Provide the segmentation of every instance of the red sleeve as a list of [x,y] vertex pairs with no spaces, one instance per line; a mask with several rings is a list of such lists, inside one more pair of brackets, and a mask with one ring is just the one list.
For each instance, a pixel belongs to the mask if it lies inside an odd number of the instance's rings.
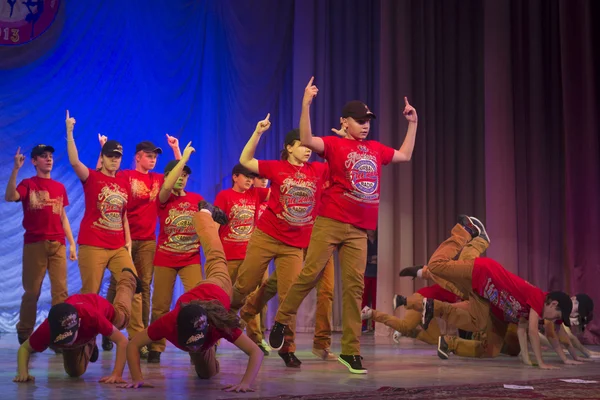
[[32,334],[29,338],[29,341],[31,348],[37,352],[42,352],[48,348],[50,344],[50,330],[47,318]]
[[156,199],[158,207],[158,208],[163,209],[167,206],[167,204],[173,200],[174,198],[174,197],[173,193],[170,193],[168,199],[163,203],[161,203],[160,198],[160,196],[157,196]]
[[272,181],[274,175],[278,172],[279,168],[280,161],[272,160],[259,160],[258,165],[259,175],[264,177]]
[[379,152],[381,157],[382,165],[388,165],[392,160],[396,150],[383,144],[379,142],[377,142],[379,145]]
[[97,318],[97,328],[99,333],[107,337],[111,335],[113,331],[113,325],[107,318],[102,315],[98,315]]
[[229,213],[226,209],[227,205],[226,198],[225,190],[221,190],[217,195],[214,202],[214,205],[218,207],[226,213]]
[[67,193],[66,189],[64,185],[62,185],[63,191],[63,207],[65,207],[69,205],[69,202]]
[[16,189],[20,196],[20,200],[18,201],[23,201],[27,199],[28,198],[29,188],[27,180],[22,180],[18,185]]
[[241,336],[243,332],[241,329],[237,328],[233,330],[232,329],[231,335],[227,335],[223,332],[221,332],[223,338],[232,343],[236,343],[234,342]]
[[255,188],[258,197],[259,203],[261,203],[265,201],[269,194],[270,190],[269,188]]
[[90,181],[95,181],[96,179],[96,174],[98,173],[97,171],[90,168],[88,168],[88,172],[89,172],[88,178],[84,181],[82,181],[82,183],[84,187],[89,184]]
[[325,159],[327,160],[332,150],[332,149],[335,145],[335,141],[339,140],[339,138],[332,136],[321,137],[322,141],[323,139],[324,146],[324,150],[322,155],[321,156]]
[[150,339],[154,341],[158,341],[164,338],[166,338],[172,327],[176,326],[176,322],[174,313],[172,311],[164,315],[154,322],[149,325],[147,329],[147,333]]

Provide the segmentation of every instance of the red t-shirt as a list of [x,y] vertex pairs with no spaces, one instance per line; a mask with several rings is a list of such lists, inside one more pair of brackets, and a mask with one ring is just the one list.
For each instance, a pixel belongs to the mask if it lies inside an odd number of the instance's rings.
[[261,202],[258,208],[256,215],[256,220],[258,221],[262,216],[265,210],[267,209],[268,205],[268,201],[264,201],[262,202]]
[[77,244],[94,246],[109,249],[117,249],[125,246],[125,235],[123,225],[123,217],[126,211],[129,197],[129,186],[126,180],[120,174],[116,177],[109,177],[98,171],[89,169],[89,177],[83,184],[85,200],[85,211],[81,223]]
[[193,225],[193,216],[198,210],[198,204],[203,198],[201,195],[186,191],[184,196],[178,196],[172,193],[165,204],[161,204],[159,199],[155,200],[159,203],[158,208],[158,215],[160,226],[158,242],[154,260],[156,266],[179,268],[194,264],[200,264],[200,244],[198,236]]
[[29,338],[29,342],[32,348],[37,352],[42,352],[49,347],[58,348],[76,348],[84,345],[95,338],[99,334],[106,336],[111,336],[113,329],[113,321],[115,314],[114,308],[107,300],[96,294],[80,294],[69,296],[64,302],[74,306],[77,310],[80,322],[76,340],[72,345],[55,345],[51,343],[51,337],[49,323],[47,319],[37,328]]
[[163,174],[151,172],[145,174],[135,170],[125,170],[120,173],[129,182],[131,196],[128,202],[128,219],[130,227],[131,239],[143,241],[156,240],[156,225],[158,212],[156,199],[164,180]]
[[391,163],[395,150],[376,141],[368,140],[357,141],[332,136],[322,137],[325,149],[322,156],[329,162],[331,185],[322,195],[323,207],[319,210],[319,215],[355,226],[359,228],[373,230],[377,228],[378,211],[380,196],[381,166]]
[[460,297],[453,293],[443,288],[439,284],[435,284],[430,286],[419,289],[417,292],[426,298],[430,298],[436,300],[449,303],[456,303],[462,301]]
[[[202,283],[179,297],[173,310],[164,315],[154,322],[147,328],[147,332],[150,339],[154,341],[160,340],[164,338],[180,349],[187,352],[187,348],[180,346],[178,342],[177,315],[182,304],[186,304],[193,300],[205,300],[203,301],[218,300],[228,311],[230,308],[230,298],[224,290],[218,286],[210,283]],[[229,334],[216,328],[210,323],[202,350],[206,350],[212,347],[219,339],[224,338],[233,344],[242,334],[241,329],[235,329]]]
[[[474,291],[483,298],[488,299],[495,315],[505,322],[517,323],[521,317],[528,319],[531,307],[542,317],[546,293],[518,276],[509,272],[494,260],[489,258],[480,257],[475,259],[474,267],[472,275],[472,286]],[[499,309],[494,312],[494,307]]]
[[232,189],[227,189],[219,192],[216,197],[214,204],[226,213],[229,220],[228,224],[219,226],[219,235],[222,242],[227,260],[239,260],[245,258],[248,242],[255,228],[256,219],[255,215],[257,207],[264,202],[268,194],[269,189],[253,187],[243,193],[237,192]]
[[55,241],[65,244],[65,234],[61,220],[61,215],[63,208],[69,204],[67,194],[64,185],[54,180],[34,176],[34,177],[22,180],[15,190],[19,193],[24,215],[23,220],[23,227],[25,228],[24,241],[25,244],[48,240]]
[[271,180],[271,194],[268,202],[268,206],[258,222],[258,228],[272,237],[290,246],[301,248],[308,247],[310,237],[317,213],[318,205],[323,187],[329,176],[329,168],[327,163],[315,162],[307,162],[301,167],[293,165],[287,161],[276,161],[259,161],[259,174]]

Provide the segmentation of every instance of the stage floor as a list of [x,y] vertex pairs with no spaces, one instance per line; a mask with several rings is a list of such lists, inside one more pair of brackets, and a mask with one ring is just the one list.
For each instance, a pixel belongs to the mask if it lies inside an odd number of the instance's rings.
[[[316,359],[311,353],[312,334],[299,334],[297,355],[303,363],[300,369],[287,369],[275,352],[266,357],[255,384],[257,391],[253,393],[239,394],[223,392],[221,388],[225,385],[239,382],[245,369],[247,357],[228,342],[219,348],[221,373],[211,380],[203,381],[197,378],[186,354],[169,345],[162,357],[160,365],[141,363],[147,381],[155,385],[153,389],[128,390],[98,383],[98,379],[111,373],[115,352],[101,352],[97,363],[91,364],[82,378],[70,379],[64,372],[61,356],[49,351],[34,355],[31,360],[30,373],[37,378],[35,383],[19,384],[11,382],[15,375],[18,344],[15,334],[0,335],[0,399],[28,399],[33,398],[66,399],[96,398],[111,399],[142,399],[185,398],[201,395],[203,399],[246,398],[257,398],[280,395],[325,393],[375,390],[383,386],[404,387],[483,383],[488,382],[511,383],[533,379],[558,378],[600,375],[600,361],[579,366],[566,366],[560,363],[557,356],[545,355],[549,362],[561,366],[560,370],[544,371],[520,364],[517,359],[503,356],[492,360],[477,360],[454,357],[446,361],[438,359],[434,347],[421,344],[411,339],[404,339],[399,346],[389,338],[367,334],[362,337],[363,364],[370,372],[366,375],[351,375],[346,368],[336,361],[327,362]],[[333,352],[339,352],[340,334],[335,334]],[[129,377],[127,368],[125,378]]]

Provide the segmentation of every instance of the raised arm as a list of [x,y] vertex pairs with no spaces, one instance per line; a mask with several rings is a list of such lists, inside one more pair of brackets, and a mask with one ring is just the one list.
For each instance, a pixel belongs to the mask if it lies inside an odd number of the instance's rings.
[[314,76],[312,76],[305,89],[304,96],[302,102],[302,108],[299,126],[300,138],[301,144],[322,155],[324,151],[324,141],[319,137],[313,137],[312,132],[310,118],[310,107],[314,98],[318,92],[318,88],[313,84]]
[[67,148],[69,161],[79,179],[83,182],[85,182],[89,176],[89,171],[87,167],[79,160],[77,147],[76,147],[73,134],[74,128],[76,122],[75,118],[71,117],[68,110],[66,112],[66,120],[67,142]]
[[406,136],[400,148],[396,150],[392,159],[392,163],[405,162],[411,159],[415,144],[416,135],[418,120],[417,111],[409,103],[407,97],[404,97],[405,103],[405,107],[403,114],[408,122],[408,126]]
[[255,173],[259,172],[258,164],[258,160],[254,158],[257,145],[263,133],[268,130],[271,124],[269,120],[271,114],[267,114],[266,118],[258,122],[255,130],[251,137],[245,146],[240,156],[239,161],[243,166],[247,168],[251,171]]
[[18,201],[20,200],[20,196],[16,189],[17,187],[16,179],[17,179],[18,172],[24,164],[25,156],[20,153],[20,147],[19,147],[14,158],[14,165],[10,176],[7,185],[5,193],[5,200],[9,202]]
[[99,133],[98,135],[98,139],[100,144],[101,150],[97,161],[96,168],[98,170],[100,170],[102,167],[102,149],[107,140],[108,140],[106,135],[103,135]]
[[179,160],[182,158],[182,154],[179,147],[179,141],[177,137],[171,136],[167,133],[166,136],[168,144],[171,148],[173,152],[175,160]]
[[165,178],[162,186],[159,193],[159,201],[163,204],[168,200],[171,192],[186,164],[189,160],[190,156],[195,150],[191,145],[192,142],[189,142],[185,149],[181,159],[173,169],[169,172]]

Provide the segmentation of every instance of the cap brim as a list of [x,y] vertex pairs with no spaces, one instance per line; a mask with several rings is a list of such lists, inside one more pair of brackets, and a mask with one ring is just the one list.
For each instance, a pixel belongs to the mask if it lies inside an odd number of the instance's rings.
[[153,149],[144,149],[140,151],[142,151],[148,153],[153,153],[162,154],[163,152],[161,148],[159,147],[157,147]]
[[[79,326],[76,327],[76,328],[63,332],[56,334],[51,335],[51,345],[62,345],[66,343],[70,343],[72,341],[76,331],[78,330]],[[57,341],[56,340],[59,336],[67,334],[69,332],[71,333],[65,336],[61,340]]]
[[109,151],[103,152],[103,154],[108,156],[117,154],[115,155],[123,156],[123,155],[122,151],[116,150],[113,150]]

